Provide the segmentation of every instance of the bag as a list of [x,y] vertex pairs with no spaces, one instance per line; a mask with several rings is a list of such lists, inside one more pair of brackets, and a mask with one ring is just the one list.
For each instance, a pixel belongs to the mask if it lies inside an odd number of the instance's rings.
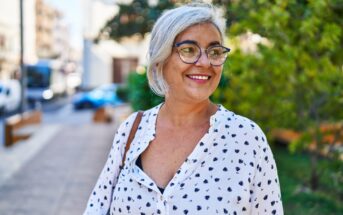
[[[129,135],[125,148],[125,151],[123,156],[122,163],[121,167],[124,167],[124,163],[126,158],[126,155],[130,147],[132,141],[137,131],[139,125],[141,121],[143,115],[143,111],[139,111],[137,114],[134,122]],[[110,210],[109,208],[106,214],[106,215],[110,215]]]
[[126,160],[126,155],[130,147],[132,141],[137,131],[139,125],[141,121],[143,115],[143,111],[140,111],[138,112],[132,127],[129,135],[127,143],[125,147],[125,150],[122,161],[122,166],[124,166],[125,158]]

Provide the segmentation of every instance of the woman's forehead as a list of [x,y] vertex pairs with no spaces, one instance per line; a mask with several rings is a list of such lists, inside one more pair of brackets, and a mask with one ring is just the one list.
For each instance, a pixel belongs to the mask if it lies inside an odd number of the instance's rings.
[[215,42],[220,42],[221,40],[221,35],[218,29],[211,23],[198,23],[200,24],[193,25],[187,28],[183,31],[175,38],[175,42],[180,42],[186,40],[198,41],[199,40],[210,40],[210,43]]

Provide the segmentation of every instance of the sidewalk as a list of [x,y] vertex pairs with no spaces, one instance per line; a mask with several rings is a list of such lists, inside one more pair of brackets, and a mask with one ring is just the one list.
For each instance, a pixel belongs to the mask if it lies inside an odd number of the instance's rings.
[[[56,127],[55,124],[55,133],[51,132],[50,138],[44,140],[43,146],[32,158],[27,160],[13,175],[5,180],[0,187],[0,215],[47,215],[72,215],[82,214],[91,191],[104,164],[112,142],[118,123],[108,124],[98,124],[88,123],[83,125],[75,124],[62,124]],[[121,116],[119,111],[116,110],[116,118],[121,120],[126,116]],[[124,110],[123,114],[127,114]]]

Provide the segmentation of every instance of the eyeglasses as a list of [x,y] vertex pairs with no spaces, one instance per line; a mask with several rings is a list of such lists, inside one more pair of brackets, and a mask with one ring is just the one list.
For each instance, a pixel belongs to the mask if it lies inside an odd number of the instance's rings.
[[[202,54],[202,49],[193,41],[184,41],[175,44],[174,47],[176,47],[178,53],[180,58],[184,63],[189,64],[193,64],[197,63],[200,58]],[[222,46],[218,44],[219,45],[215,45],[211,46],[204,50],[205,53],[209,61],[212,66],[221,66],[226,60],[227,56],[230,51],[230,49],[226,47]]]

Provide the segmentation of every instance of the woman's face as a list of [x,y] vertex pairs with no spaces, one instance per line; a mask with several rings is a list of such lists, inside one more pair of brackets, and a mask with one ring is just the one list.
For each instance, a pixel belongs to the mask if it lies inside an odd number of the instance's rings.
[[[197,62],[193,64],[187,64],[182,61],[179,56],[176,48],[173,48],[172,52],[164,65],[163,70],[164,77],[169,87],[169,90],[166,96],[166,100],[172,98],[189,102],[200,102],[208,99],[217,87],[220,80],[222,70],[222,66],[212,66],[209,61],[206,54],[202,51],[201,56]],[[198,45],[203,50],[209,47],[217,44],[221,44],[221,37],[219,32],[213,24],[209,23],[202,23],[189,27],[178,35],[175,40],[174,44],[186,41],[192,41]]]

